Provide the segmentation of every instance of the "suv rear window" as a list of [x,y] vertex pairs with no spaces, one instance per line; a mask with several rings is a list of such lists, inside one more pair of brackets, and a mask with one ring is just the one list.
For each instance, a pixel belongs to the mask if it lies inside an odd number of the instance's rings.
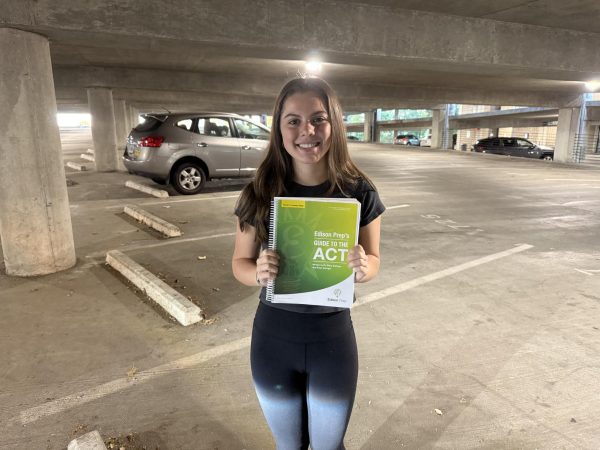
[[158,117],[150,116],[145,116],[144,118],[145,120],[134,128],[135,131],[142,132],[146,132],[155,130],[162,124],[166,117],[156,116]]

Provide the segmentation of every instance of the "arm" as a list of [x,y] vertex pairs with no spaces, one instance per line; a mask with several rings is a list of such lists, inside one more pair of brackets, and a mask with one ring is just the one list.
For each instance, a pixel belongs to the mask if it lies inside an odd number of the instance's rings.
[[353,269],[355,276],[356,283],[364,283],[374,278],[378,274],[380,263],[380,255],[379,251],[380,241],[380,237],[381,215],[367,225],[360,228],[359,235],[358,244],[349,251],[348,256],[348,266]]
[[243,284],[249,286],[255,286],[257,285],[266,286],[269,280],[274,279],[278,273],[279,258],[277,254],[270,250],[264,250],[260,253],[260,243],[255,240],[256,232],[255,227],[246,224],[244,232],[241,230],[238,219],[236,230],[235,246],[232,261],[232,270],[235,278]]

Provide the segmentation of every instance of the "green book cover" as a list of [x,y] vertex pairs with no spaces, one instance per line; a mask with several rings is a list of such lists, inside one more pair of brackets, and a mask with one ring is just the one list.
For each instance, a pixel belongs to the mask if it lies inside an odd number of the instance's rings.
[[272,203],[270,229],[269,248],[276,250],[280,257],[280,264],[278,276],[267,288],[267,300],[273,302],[342,307],[351,308],[354,296],[354,274],[347,264],[349,250],[357,244],[360,213],[360,204],[356,199],[280,197],[276,197]]

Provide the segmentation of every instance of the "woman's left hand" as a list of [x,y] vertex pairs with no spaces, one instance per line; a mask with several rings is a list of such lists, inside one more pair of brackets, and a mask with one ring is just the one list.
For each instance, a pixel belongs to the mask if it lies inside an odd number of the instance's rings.
[[348,266],[352,269],[355,274],[355,281],[360,282],[367,276],[368,272],[368,257],[363,247],[360,244],[353,247],[348,253]]

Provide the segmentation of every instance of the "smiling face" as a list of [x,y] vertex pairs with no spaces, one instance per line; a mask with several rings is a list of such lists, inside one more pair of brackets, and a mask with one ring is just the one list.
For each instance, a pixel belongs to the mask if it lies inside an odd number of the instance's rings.
[[310,165],[323,169],[327,163],[324,157],[329,150],[331,138],[331,126],[326,108],[319,96],[312,91],[296,93],[288,97],[285,101],[281,112],[280,129],[284,147],[287,152],[292,158],[293,164],[296,169]]

